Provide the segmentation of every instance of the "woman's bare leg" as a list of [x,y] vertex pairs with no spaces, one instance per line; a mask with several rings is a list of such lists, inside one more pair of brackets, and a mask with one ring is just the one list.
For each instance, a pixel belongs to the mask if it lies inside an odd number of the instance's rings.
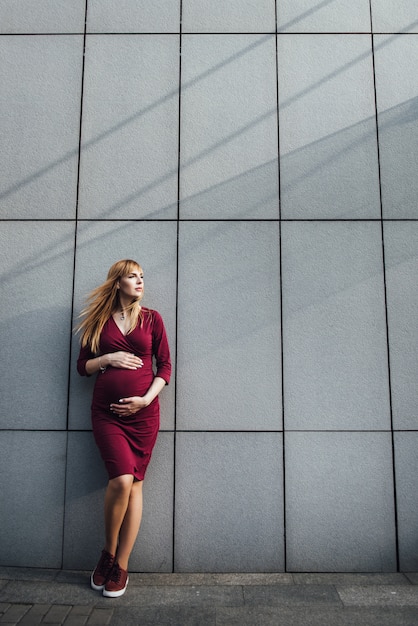
[[105,537],[106,541],[105,548],[110,554],[115,555],[118,547],[119,536],[122,525],[129,506],[132,487],[133,487],[133,475],[122,475],[110,480],[109,481],[105,496],[104,510],[105,522]]
[[132,485],[128,504],[119,535],[119,542],[117,560],[121,568],[127,570],[129,558],[135,543],[139,530],[142,518],[143,500],[142,481],[135,481]]

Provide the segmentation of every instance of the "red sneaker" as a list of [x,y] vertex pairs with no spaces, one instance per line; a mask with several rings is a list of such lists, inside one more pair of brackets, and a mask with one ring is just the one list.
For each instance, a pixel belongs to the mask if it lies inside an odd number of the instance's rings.
[[112,571],[113,566],[115,562],[115,557],[105,550],[103,550],[99,561],[95,569],[91,575],[91,586],[93,590],[99,591],[103,590],[108,579]]
[[122,569],[116,561],[113,566],[112,570],[103,590],[103,596],[112,598],[121,596],[125,593],[128,583],[129,579],[128,572]]

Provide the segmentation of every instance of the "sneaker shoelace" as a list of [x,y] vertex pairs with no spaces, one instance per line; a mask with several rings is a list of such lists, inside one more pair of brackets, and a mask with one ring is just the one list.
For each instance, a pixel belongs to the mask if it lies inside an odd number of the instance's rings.
[[103,576],[107,575],[113,564],[114,558],[108,552],[104,553],[98,567],[98,573]]
[[122,573],[122,571],[119,565],[115,564],[113,567],[110,577],[110,580],[115,583],[118,584],[120,581]]

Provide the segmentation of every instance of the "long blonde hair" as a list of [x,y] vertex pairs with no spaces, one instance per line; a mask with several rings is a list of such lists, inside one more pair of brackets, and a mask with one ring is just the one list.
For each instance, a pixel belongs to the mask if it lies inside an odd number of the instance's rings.
[[[76,333],[81,333],[81,343],[82,347],[89,346],[93,353],[98,354],[99,350],[100,335],[103,328],[108,319],[117,311],[120,305],[119,299],[118,280],[134,271],[143,271],[137,262],[126,258],[115,263],[109,269],[106,281],[101,285],[93,290],[87,298],[87,304],[80,314],[83,319],[76,328]],[[131,323],[128,334],[137,326],[139,319],[142,323],[143,318],[142,311],[138,304],[142,297],[142,293],[141,296],[134,299],[129,306],[125,309],[130,315]]]

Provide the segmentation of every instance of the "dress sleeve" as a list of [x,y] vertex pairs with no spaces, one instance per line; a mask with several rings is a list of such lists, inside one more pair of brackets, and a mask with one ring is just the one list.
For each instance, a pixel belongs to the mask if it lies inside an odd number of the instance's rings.
[[153,353],[156,359],[156,365],[157,367],[156,376],[163,378],[168,385],[171,375],[171,366],[170,351],[167,337],[163,321],[161,316],[155,309],[153,312]]
[[90,376],[86,371],[86,362],[91,359],[95,357],[95,356],[92,352],[88,346],[82,348],[81,346],[79,356],[77,362],[77,369],[78,373],[82,376]]

